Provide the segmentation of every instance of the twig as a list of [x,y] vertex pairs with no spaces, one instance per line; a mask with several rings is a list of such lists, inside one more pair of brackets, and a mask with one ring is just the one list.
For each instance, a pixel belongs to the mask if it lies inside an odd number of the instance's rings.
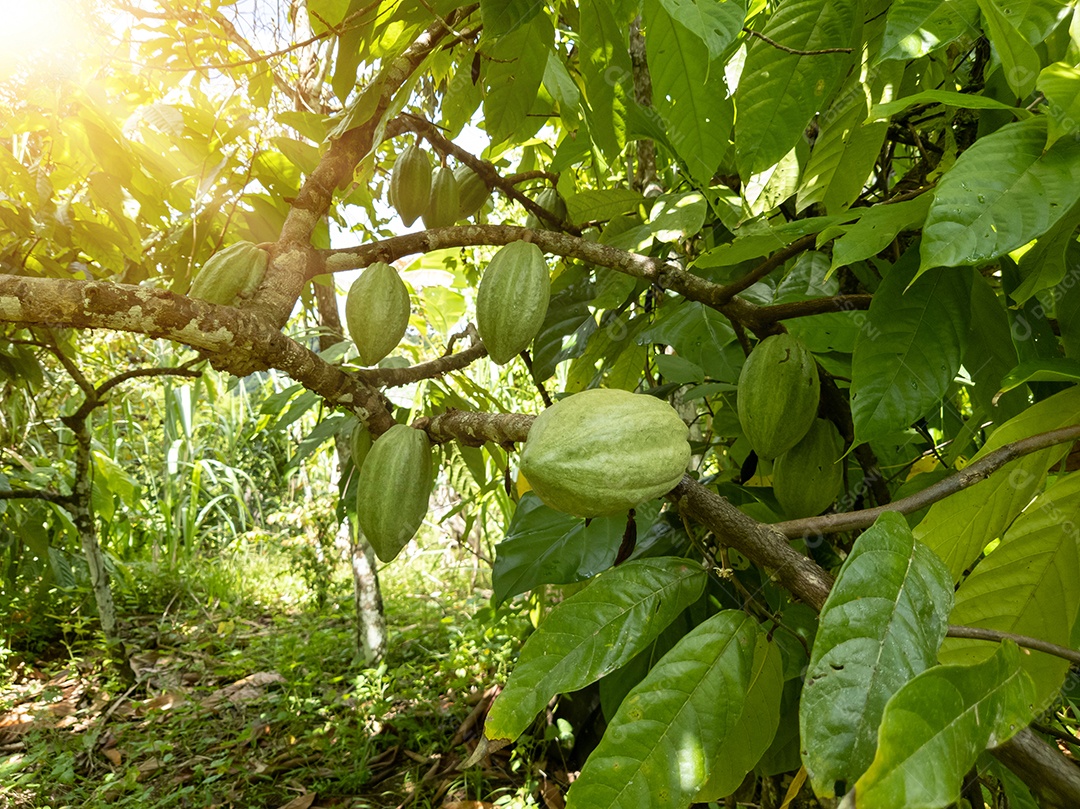
[[982,640],[1001,643],[1004,639],[1011,640],[1019,646],[1043,652],[1069,661],[1075,664],[1080,664],[1080,651],[1065,647],[1036,638],[1028,636],[985,628],[957,625],[948,625],[947,637]]
[[742,31],[763,41],[775,48],[784,52],[795,55],[804,56],[823,55],[837,53],[851,53],[853,49],[849,47],[847,48],[830,48],[814,50],[805,50],[793,49],[778,42],[759,32],[743,27]]
[[1080,439],[1080,425],[1072,425],[1025,438],[1002,446],[948,477],[910,496],[886,505],[857,511],[789,521],[773,524],[773,528],[790,538],[819,534],[828,534],[869,527],[883,513],[887,511],[909,514],[980,482],[1010,462],[1025,455],[1059,444]]

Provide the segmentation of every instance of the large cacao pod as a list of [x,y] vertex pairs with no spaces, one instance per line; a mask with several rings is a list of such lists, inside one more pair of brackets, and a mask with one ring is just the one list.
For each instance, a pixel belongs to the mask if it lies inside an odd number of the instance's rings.
[[407,328],[410,314],[410,304],[408,290],[395,269],[386,263],[377,262],[370,265],[352,284],[346,299],[345,311],[347,328],[356,346],[362,364],[370,366],[376,364],[390,353],[400,342]]
[[691,456],[687,427],[669,403],[655,397],[614,389],[592,389],[566,397],[547,409],[533,422],[520,457],[521,471],[539,498],[551,508],[580,517],[613,516],[666,493],[679,484]]
[[[568,214],[567,206],[561,196],[554,188],[549,187],[544,189],[537,195],[535,202],[541,207],[555,215],[560,222],[565,221]],[[529,213],[525,226],[531,229],[550,230],[557,229],[546,220],[541,219],[533,213]]]
[[443,166],[436,170],[432,183],[431,194],[427,205],[422,215],[425,227],[429,229],[453,226],[459,217],[460,201],[458,183],[453,171],[449,167]]
[[480,283],[477,296],[477,328],[492,360],[501,365],[510,361],[529,345],[543,324],[550,297],[550,278],[547,264],[540,249],[530,242],[515,241],[501,248],[493,257],[486,269]]
[[760,458],[772,459],[789,450],[805,436],[816,417],[820,395],[820,383],[815,362],[810,352],[798,339],[789,334],[769,336],[755,347],[745,362],[738,381],[737,400],[738,415],[744,434]]
[[428,154],[415,143],[406,148],[398,157],[392,170],[390,188],[390,200],[404,224],[409,227],[422,215],[428,204],[430,198],[432,182],[432,167]]
[[204,264],[194,279],[189,293],[190,297],[221,305],[231,305],[252,295],[261,283],[266,271],[269,257],[267,252],[249,241],[239,241],[213,254]]
[[462,165],[457,168],[454,173],[457,181],[459,196],[459,208],[458,219],[468,219],[480,211],[490,196],[490,191],[484,180],[468,166]]
[[362,530],[380,560],[390,562],[416,534],[426,514],[433,481],[433,464],[431,447],[425,432],[397,423],[375,441],[362,466],[357,485],[357,517]]
[[772,481],[774,492],[786,515],[793,519],[817,515],[833,503],[842,488],[843,464],[838,462],[843,452],[843,440],[831,421],[819,418],[814,421],[806,435],[793,447],[774,461]]

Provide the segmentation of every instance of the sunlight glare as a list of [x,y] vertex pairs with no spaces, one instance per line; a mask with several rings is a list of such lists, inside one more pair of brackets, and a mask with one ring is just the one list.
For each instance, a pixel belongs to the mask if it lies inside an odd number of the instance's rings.
[[0,66],[10,69],[27,57],[48,54],[54,57],[74,57],[77,43],[79,10],[74,0],[0,0],[0,20],[4,21],[0,28]]

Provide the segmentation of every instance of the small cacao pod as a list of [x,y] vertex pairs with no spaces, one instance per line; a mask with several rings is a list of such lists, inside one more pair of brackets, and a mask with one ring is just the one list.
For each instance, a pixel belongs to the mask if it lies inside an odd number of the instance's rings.
[[422,215],[428,204],[430,198],[432,182],[432,167],[428,154],[419,147],[417,142],[406,148],[398,157],[392,170],[390,186],[390,201],[404,224],[409,227]]
[[422,215],[424,224],[427,229],[453,226],[459,217],[460,203],[458,184],[453,171],[449,167],[443,166],[436,170],[432,183],[431,193],[427,206]]
[[668,403],[655,397],[614,389],[592,389],[566,397],[544,411],[532,424],[520,458],[520,470],[537,495],[548,507],[580,517],[613,516],[666,493],[679,484],[691,456],[687,426]]
[[239,241],[213,254],[204,264],[194,279],[189,293],[190,297],[221,305],[232,305],[236,302],[250,297],[256,291],[266,272],[269,256],[267,252],[249,241]]
[[802,342],[788,333],[767,337],[754,348],[744,364],[738,381],[737,406],[739,420],[744,433],[760,458],[772,459],[789,450],[805,436],[816,418],[820,395],[820,383],[814,358]]
[[416,534],[426,514],[433,481],[432,449],[425,432],[397,423],[375,441],[360,471],[357,487],[357,517],[361,528],[379,559],[385,562],[391,561]]
[[[547,187],[538,194],[535,201],[539,206],[555,215],[560,222],[566,220],[568,212],[565,202],[555,188]],[[535,213],[529,213],[526,222],[526,227],[531,229],[550,230],[556,230],[554,226],[547,221],[540,219]]]
[[515,241],[504,246],[495,254],[486,269],[479,285],[476,305],[478,330],[492,360],[501,365],[510,361],[529,345],[543,325],[550,297],[550,278],[547,264],[540,249],[530,242]]
[[842,485],[843,465],[838,462],[843,452],[843,440],[831,421],[817,418],[805,436],[793,447],[775,460],[772,481],[774,492],[786,515],[793,519],[817,515],[831,505],[839,493]]
[[362,364],[369,366],[376,364],[397,347],[406,331],[410,314],[410,303],[408,290],[395,269],[386,263],[377,262],[370,265],[352,284],[346,298],[345,311],[347,328],[357,348]]
[[489,198],[490,190],[482,178],[468,166],[461,165],[454,172],[457,181],[459,196],[459,219],[468,219],[480,211]]
[[373,439],[369,430],[364,423],[358,422],[355,426],[350,437],[350,453],[355,469],[360,470],[373,444]]

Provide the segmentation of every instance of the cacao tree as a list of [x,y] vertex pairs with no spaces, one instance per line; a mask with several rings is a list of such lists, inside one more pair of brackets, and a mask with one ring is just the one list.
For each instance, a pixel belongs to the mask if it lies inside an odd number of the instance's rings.
[[[555,696],[598,686],[606,730],[567,794],[568,807],[683,807],[713,801],[774,800],[776,786],[845,806],[1080,805],[1075,706],[1080,637],[1080,465],[1070,448],[1080,435],[1080,21],[1062,0],[777,0],[582,0],[576,3],[316,0],[293,4],[294,40],[269,42],[262,10],[246,18],[232,2],[107,3],[74,75],[23,70],[3,85],[0,314],[8,340],[38,340],[44,330],[110,329],[170,340],[236,377],[277,368],[346,418],[317,436],[359,423],[373,442],[344,497],[383,560],[392,559],[416,532],[432,485],[452,457],[465,459],[473,497],[496,498],[507,514],[491,577],[497,603],[538,588],[588,582],[541,621],[489,715],[477,754],[519,738]],[[337,280],[360,269],[343,309],[353,339],[316,353],[289,318]],[[531,405],[511,412],[505,390],[514,388]]]

